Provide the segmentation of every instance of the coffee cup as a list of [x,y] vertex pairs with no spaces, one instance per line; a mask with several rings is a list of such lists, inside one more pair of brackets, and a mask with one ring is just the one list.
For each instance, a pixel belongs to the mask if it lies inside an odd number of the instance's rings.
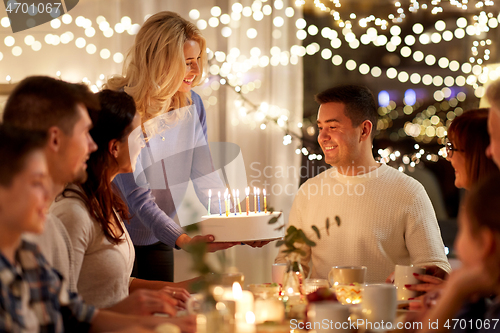
[[308,317],[311,324],[311,328],[315,330],[317,333],[336,332],[342,333],[349,332],[349,318],[350,312],[347,306],[334,302],[319,302],[310,304],[310,307],[308,313]]
[[421,283],[414,275],[414,273],[421,274],[425,274],[425,268],[411,265],[407,266],[403,265],[396,265],[395,270],[395,277],[394,284],[396,288],[397,292],[397,300],[399,301],[408,300],[409,298],[413,298],[417,296],[419,292],[406,289],[405,285],[417,284]]
[[357,304],[361,302],[362,296],[362,287],[365,282],[367,267],[365,266],[333,266],[328,275],[328,280],[335,291],[338,300],[343,304]]
[[397,309],[397,299],[395,286],[391,284],[370,284],[363,287],[363,300],[361,305],[363,320],[374,323],[376,322],[381,323],[392,323],[394,322]]
[[283,281],[284,275],[286,271],[287,265],[286,263],[274,263],[272,266],[272,281],[273,283],[277,283],[283,285]]

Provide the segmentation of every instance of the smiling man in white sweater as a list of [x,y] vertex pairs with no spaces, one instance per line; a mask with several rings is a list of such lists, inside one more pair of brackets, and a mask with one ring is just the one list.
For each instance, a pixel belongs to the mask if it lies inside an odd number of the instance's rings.
[[[312,261],[311,278],[326,278],[332,266],[367,266],[367,283],[382,283],[393,272],[396,264],[433,267],[441,276],[451,270],[444,251],[444,247],[436,217],[430,200],[422,185],[414,179],[386,165],[377,163],[372,155],[372,143],[377,122],[377,106],[372,94],[367,88],[356,86],[341,86],[329,89],[317,95],[316,100],[320,105],[317,121],[319,132],[318,140],[325,156],[325,161],[333,167],[311,179],[301,186],[293,203],[289,218],[289,224],[302,229],[308,237],[317,243],[316,247],[302,246],[306,255],[300,258],[307,276],[309,272],[308,262]],[[283,244],[275,262],[286,262],[285,248]],[[312,225],[316,225],[320,229],[321,239],[316,238]],[[327,217],[331,224],[327,234],[325,224]],[[335,221],[336,215],[340,217],[340,224]]]

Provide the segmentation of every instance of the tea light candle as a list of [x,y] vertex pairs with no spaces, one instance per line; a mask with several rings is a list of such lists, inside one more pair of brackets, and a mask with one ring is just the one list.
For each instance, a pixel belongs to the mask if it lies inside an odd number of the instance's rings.
[[211,189],[209,189],[208,196],[208,211],[207,215],[210,216],[211,214],[210,210],[211,200],[211,193],[212,195]]
[[[243,328],[249,324],[254,324],[247,321],[247,317],[252,316],[254,309],[254,299],[253,294],[249,291],[243,291],[240,284],[238,282],[234,282],[232,288],[224,288],[224,292],[222,296],[222,300],[234,301],[236,306],[235,307],[235,317],[236,323],[238,327],[243,326]],[[248,314],[251,313],[251,315]]]
[[256,324],[263,323],[267,321],[274,322],[278,323],[283,321],[285,313],[284,303],[278,300],[272,299],[259,299],[255,301],[255,320]]

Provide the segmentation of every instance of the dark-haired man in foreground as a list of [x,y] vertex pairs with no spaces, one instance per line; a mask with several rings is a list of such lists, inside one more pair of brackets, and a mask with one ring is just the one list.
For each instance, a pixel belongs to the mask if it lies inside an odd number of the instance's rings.
[[[67,183],[79,183],[86,180],[86,161],[97,148],[89,133],[92,123],[86,108],[99,109],[99,102],[96,96],[84,85],[76,84],[41,76],[34,76],[25,79],[19,83],[9,97],[4,109],[3,121],[6,125],[29,130],[39,130],[47,133],[48,138],[45,150],[52,187],[50,195],[51,203]],[[73,262],[74,256],[71,241],[64,226],[58,218],[49,213],[44,232],[40,235],[35,235],[27,237],[32,241],[36,242],[49,263],[59,271],[67,281],[71,291],[76,291],[76,280],[73,273]]]

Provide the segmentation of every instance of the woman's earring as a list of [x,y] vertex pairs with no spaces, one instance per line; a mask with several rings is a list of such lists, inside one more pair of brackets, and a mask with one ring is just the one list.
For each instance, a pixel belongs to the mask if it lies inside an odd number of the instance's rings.
[[160,136],[162,141],[165,141],[165,137],[161,136]]

